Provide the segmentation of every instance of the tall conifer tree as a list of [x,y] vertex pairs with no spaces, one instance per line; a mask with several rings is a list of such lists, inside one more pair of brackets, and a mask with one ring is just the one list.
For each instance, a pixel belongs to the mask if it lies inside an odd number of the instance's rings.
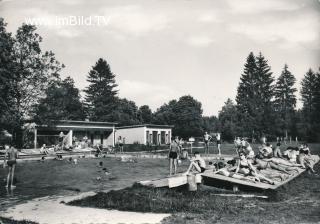
[[112,114],[115,109],[117,105],[117,94],[118,90],[114,89],[118,86],[115,81],[115,75],[111,71],[109,64],[104,59],[100,58],[92,68],[88,75],[87,80],[89,83],[89,85],[85,91],[87,97],[85,98],[88,110],[88,114],[90,119],[98,121],[111,121],[112,117],[114,117]]
[[240,79],[240,82],[237,91],[236,101],[237,103],[237,110],[239,111],[239,115],[238,119],[239,123],[238,126],[241,127],[240,134],[244,136],[251,136],[255,129],[257,128],[254,121],[255,120],[256,98],[257,81],[256,72],[257,68],[255,56],[251,51],[248,57],[247,56],[246,62],[244,66],[244,71]]
[[320,140],[320,120],[319,115],[320,95],[319,90],[320,92],[320,74],[315,72],[310,68],[305,75],[301,83],[301,99],[303,103],[303,107],[302,109],[304,121],[303,121],[306,127],[306,136],[307,140],[311,141]]
[[275,110],[278,115],[279,118],[277,126],[281,129],[284,130],[284,135],[288,137],[288,130],[294,126],[293,123],[295,111],[296,101],[296,97],[295,92],[296,94],[297,90],[294,86],[296,80],[295,78],[288,69],[288,67],[286,63],[281,74],[278,78],[275,87]]

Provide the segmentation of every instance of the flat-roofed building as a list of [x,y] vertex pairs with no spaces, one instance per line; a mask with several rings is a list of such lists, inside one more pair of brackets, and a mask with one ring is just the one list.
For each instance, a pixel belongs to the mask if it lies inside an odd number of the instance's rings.
[[110,122],[81,121],[65,120],[59,120],[61,121],[56,121],[49,125],[34,125],[34,146],[35,148],[39,147],[43,144],[50,145],[57,145],[62,137],[66,145],[76,145],[80,142],[87,142],[90,146],[94,146],[98,144],[105,146],[115,146],[115,125],[118,123]]
[[173,126],[171,125],[161,125],[147,124],[143,124],[141,125],[137,125],[117,127],[116,129],[115,136],[115,140],[116,144],[120,136],[124,144],[133,144],[135,143],[149,145],[161,145],[170,144],[172,134],[172,130]]

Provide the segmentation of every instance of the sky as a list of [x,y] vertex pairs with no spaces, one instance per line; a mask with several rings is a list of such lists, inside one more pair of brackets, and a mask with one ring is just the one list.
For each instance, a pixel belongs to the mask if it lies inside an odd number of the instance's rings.
[[76,86],[82,90],[88,85],[86,78],[91,68],[101,56],[107,61],[116,77],[120,96],[136,102],[138,106],[149,105],[153,111],[169,101],[189,94],[202,103],[204,115],[216,115],[229,97],[234,101],[246,58],[251,51],[256,55],[262,52],[270,66],[276,79],[280,74],[286,62],[297,80],[296,88],[300,89],[300,81],[310,67],[317,72],[320,65],[320,0],[149,0],[100,0],[0,0],[0,16],[8,23],[7,30],[14,34],[22,23],[37,24],[37,31],[43,38],[42,49],[51,50],[56,54],[56,58],[66,66],[62,73],[62,77],[70,76],[75,80]]

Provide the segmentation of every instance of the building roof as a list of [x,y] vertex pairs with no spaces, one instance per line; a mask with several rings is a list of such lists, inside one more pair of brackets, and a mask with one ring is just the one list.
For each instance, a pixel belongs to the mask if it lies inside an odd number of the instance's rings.
[[140,125],[136,125],[126,126],[116,127],[116,129],[122,129],[137,128],[141,127],[152,128],[166,129],[170,129],[174,127],[173,125],[164,125],[148,124],[142,124]]
[[58,128],[63,128],[67,129],[69,128],[74,129],[72,128],[81,129],[113,129],[117,123],[113,122],[106,122],[88,121],[84,121],[64,120],[60,120],[58,121],[52,121],[52,123],[39,125],[36,125],[37,128],[45,129]]

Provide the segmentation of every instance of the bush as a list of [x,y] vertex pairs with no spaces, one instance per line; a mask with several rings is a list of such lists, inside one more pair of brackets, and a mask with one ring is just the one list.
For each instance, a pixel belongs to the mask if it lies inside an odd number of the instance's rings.
[[147,145],[136,143],[132,144],[128,144],[124,145],[124,151],[127,152],[133,152],[146,151],[150,152],[160,150],[169,149],[169,145]]

